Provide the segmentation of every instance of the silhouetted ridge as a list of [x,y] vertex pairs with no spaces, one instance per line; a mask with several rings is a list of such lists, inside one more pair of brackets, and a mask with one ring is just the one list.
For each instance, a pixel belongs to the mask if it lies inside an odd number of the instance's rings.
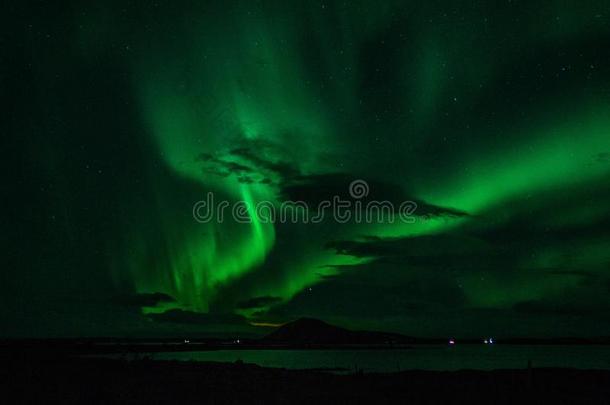
[[332,325],[318,319],[306,318],[301,318],[283,325],[262,339],[269,342],[291,344],[377,344],[408,343],[413,342],[412,338],[398,334],[391,333],[364,331],[353,331]]

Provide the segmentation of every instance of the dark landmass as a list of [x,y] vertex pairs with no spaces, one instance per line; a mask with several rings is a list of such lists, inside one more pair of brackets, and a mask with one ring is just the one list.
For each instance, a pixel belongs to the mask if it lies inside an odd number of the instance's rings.
[[377,332],[369,331],[354,331],[331,325],[320,320],[309,318],[302,318],[292,322],[288,323],[278,328],[262,339],[261,342],[269,344],[318,344],[341,345],[371,345],[383,344],[387,345],[398,344],[408,344],[417,343],[417,339],[415,338],[395,333]]
[[[349,346],[353,348],[360,345],[365,346],[384,346],[384,348],[401,347],[405,345],[428,344],[447,344],[450,337],[442,338],[425,338],[409,336],[396,333],[369,331],[354,331],[332,325],[317,319],[307,318],[302,318],[295,321],[284,324],[263,338],[258,340],[250,341],[251,344],[298,346],[306,346],[315,347],[320,345],[329,346]],[[601,345],[610,344],[610,337],[587,338],[562,337],[558,338],[494,338],[495,343],[533,345]],[[468,338],[458,338],[453,340],[461,344],[481,344],[485,336],[478,339]]]
[[[302,318],[295,321],[284,324],[262,338],[238,338],[226,339],[205,337],[201,338],[178,339],[174,338],[159,339],[91,338],[65,339],[8,339],[0,340],[0,352],[61,353],[65,355],[127,353],[183,352],[227,349],[234,350],[313,349],[356,350],[360,349],[373,350],[403,349],[422,344],[447,344],[449,338],[424,338],[408,336],[395,333],[368,331],[354,331],[332,325],[316,319]],[[495,344],[534,345],[610,345],[610,337],[578,338],[563,337],[561,338],[494,338]],[[456,338],[457,344],[482,344],[482,339],[468,339]]]
[[563,404],[606,403],[610,395],[610,371],[555,369],[438,372],[428,371],[408,371],[389,374],[365,374],[361,372],[345,375],[316,371],[305,371],[265,368],[249,364],[205,363],[141,360],[131,361],[96,358],[62,357],[33,357],[27,354],[4,353],[0,370],[0,385],[5,399],[11,398],[11,403],[84,403],[88,404],[107,403],[161,404],[228,403],[239,404],[262,403],[266,404],[283,403],[407,403],[412,404],[429,403],[499,404],[518,403],[544,403]]
[[[291,370],[260,367],[252,364],[234,363],[161,361],[152,360],[146,355],[153,352],[256,349],[372,349],[406,348],[416,344],[446,343],[446,339],[423,339],[383,332],[352,331],[312,319],[301,319],[282,326],[262,339],[201,339],[197,340],[155,339],[74,339],[8,340],[0,341],[0,390],[15,403],[134,403],[138,404],[225,403],[410,403],[462,403],[466,404],[551,403],[557,404],[606,403],[610,395],[610,370],[536,369],[481,371],[468,370],[449,372],[415,370],[392,373],[365,373],[361,370]],[[609,339],[503,339],[500,343],[521,344],[607,344]],[[123,353],[120,359],[87,356]],[[482,343],[478,340],[458,340],[459,343]]]

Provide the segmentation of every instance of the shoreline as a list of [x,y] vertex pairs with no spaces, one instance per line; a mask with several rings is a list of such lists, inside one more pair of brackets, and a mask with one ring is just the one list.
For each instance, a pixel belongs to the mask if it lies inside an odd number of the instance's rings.
[[1,376],[5,389],[17,395],[18,403],[47,402],[78,403],[329,403],[368,403],[389,402],[428,403],[444,402],[483,403],[510,403],[534,400],[559,403],[605,403],[610,396],[610,370],[586,370],[551,368],[482,371],[476,370],[442,371],[411,370],[386,373],[366,373],[362,371],[342,374],[319,370],[296,370],[277,368],[268,368],[241,362],[229,363],[155,360],[125,360],[52,356],[40,358],[15,353],[3,358]]

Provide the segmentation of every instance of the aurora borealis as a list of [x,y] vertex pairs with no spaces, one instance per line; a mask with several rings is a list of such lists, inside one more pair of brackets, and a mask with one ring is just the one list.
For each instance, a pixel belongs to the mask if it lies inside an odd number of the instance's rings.
[[[2,86],[9,101],[4,171],[10,190],[5,198],[4,244],[7,257],[0,281],[2,332],[7,336],[157,336],[193,334],[266,334],[269,326],[307,315],[347,327],[394,331],[419,336],[610,336],[610,4],[606,1],[430,1],[243,1],[219,2],[121,2],[12,5],[3,47]],[[200,224],[192,216],[193,205],[211,191],[218,200],[244,201],[249,208],[262,201],[302,200],[312,204],[345,193],[354,179],[366,179],[372,199],[417,202],[416,223],[267,223],[256,218],[244,225],[233,220]]]

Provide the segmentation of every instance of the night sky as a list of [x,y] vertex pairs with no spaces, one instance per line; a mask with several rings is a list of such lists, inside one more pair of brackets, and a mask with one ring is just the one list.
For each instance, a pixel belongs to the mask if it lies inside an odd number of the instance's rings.
[[[610,336],[610,3],[606,1],[168,1],[140,2],[13,2],[4,6],[0,77],[3,96],[3,268],[0,272],[0,336],[256,336],[270,331],[270,326],[308,315],[348,328],[393,331],[418,336]],[[368,182],[371,200],[416,201],[415,223],[337,223],[331,219],[318,224],[219,221],[199,224],[193,217],[193,205],[211,191],[217,200],[278,203],[298,199],[312,204],[345,193],[356,178]]]

